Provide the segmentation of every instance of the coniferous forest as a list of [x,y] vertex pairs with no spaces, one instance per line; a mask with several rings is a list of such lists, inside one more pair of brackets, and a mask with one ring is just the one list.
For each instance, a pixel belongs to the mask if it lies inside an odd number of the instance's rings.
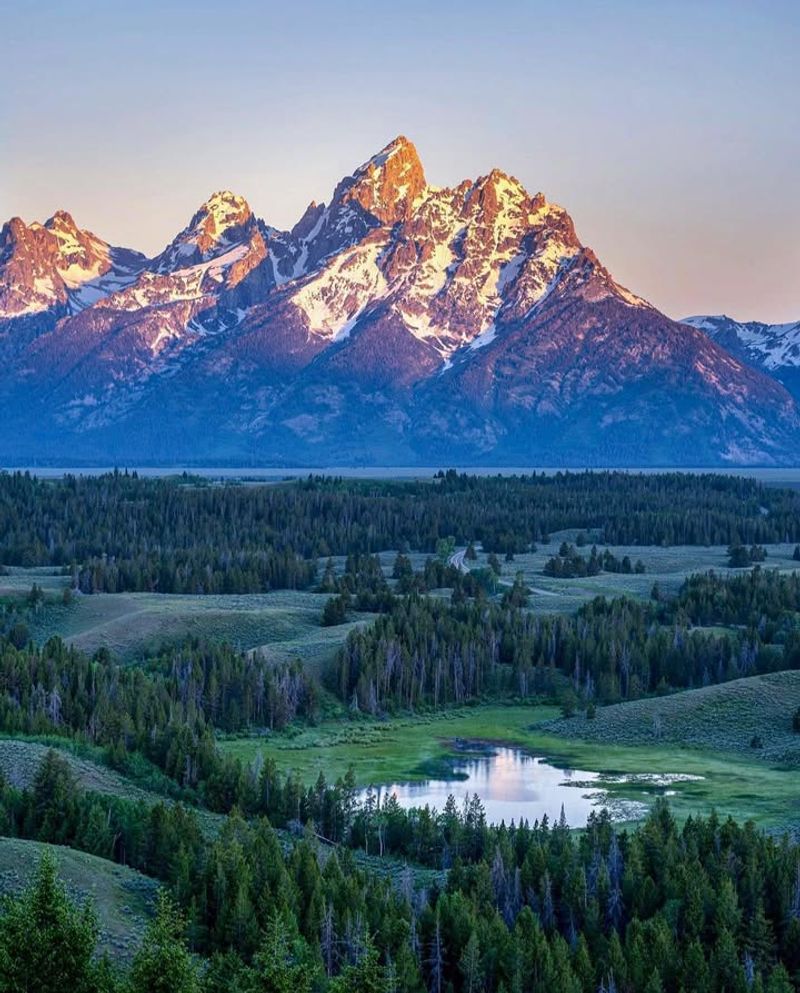
[[[322,633],[360,619],[321,668],[201,637],[181,638],[130,662],[105,647],[86,652],[62,636],[32,637],[33,612],[48,609],[43,590],[3,597],[0,618],[0,737],[46,747],[29,776],[14,767],[0,774],[0,836],[45,845],[36,873],[0,905],[0,991],[247,993],[794,993],[800,989],[800,830],[769,831],[713,810],[679,818],[665,797],[652,797],[638,823],[621,822],[599,807],[584,825],[569,825],[563,816],[492,824],[479,795],[435,809],[400,806],[395,797],[362,792],[354,772],[333,776],[322,766],[314,782],[264,756],[251,762],[220,744],[236,735],[286,742],[334,716],[344,728],[513,700],[587,712],[800,668],[800,580],[795,572],[770,567],[769,545],[800,542],[800,494],[747,479],[713,475],[590,473],[477,478],[450,471],[421,482],[359,481],[318,477],[272,484],[222,484],[187,476],[159,480],[123,473],[48,481],[21,474],[0,475],[0,564],[8,574],[43,566],[63,577],[67,599],[142,591],[165,594],[237,594],[300,589],[327,594],[318,616]],[[697,572],[667,591],[654,582],[648,595],[600,595],[571,611],[544,611],[513,559],[565,530],[543,572],[565,584],[604,574],[650,580],[643,561],[614,555],[607,546],[707,546],[765,550],[730,572]],[[141,940],[126,961],[102,950],[99,910],[63,886],[58,853],[68,849],[140,871],[161,887]],[[88,762],[136,787],[128,794],[101,789],[81,772]],[[390,571],[375,554],[392,551]]]
[[769,542],[800,542],[800,494],[739,477],[683,474],[568,473],[478,477],[448,472],[429,482],[357,481],[318,477],[272,485],[216,485],[196,478],[142,479],[128,473],[46,480],[19,473],[0,475],[0,565],[56,565],[76,570],[77,587],[85,591],[156,590],[163,593],[231,593],[307,587],[314,583],[317,558],[406,548],[433,553],[440,538],[452,535],[457,543],[479,542],[487,552],[522,552],[554,531],[571,528],[596,530],[604,544],[753,546]]

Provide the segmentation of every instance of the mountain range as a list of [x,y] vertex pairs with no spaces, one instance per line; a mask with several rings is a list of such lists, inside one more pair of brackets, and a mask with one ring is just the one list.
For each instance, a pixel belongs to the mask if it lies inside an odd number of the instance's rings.
[[578,237],[568,212],[499,170],[450,188],[429,185],[414,144],[400,136],[337,184],[328,203],[311,203],[291,230],[278,230],[255,216],[244,198],[227,191],[214,193],[156,258],[109,245],[60,211],[42,225],[13,218],[0,230],[0,397],[4,411],[0,455],[2,462],[318,465],[795,465],[800,459],[800,325],[741,324],[724,317],[694,317],[675,322],[619,283]]

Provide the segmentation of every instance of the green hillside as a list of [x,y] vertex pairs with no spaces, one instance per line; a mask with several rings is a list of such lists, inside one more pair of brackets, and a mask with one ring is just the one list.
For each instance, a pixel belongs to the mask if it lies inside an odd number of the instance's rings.
[[[568,719],[556,719],[542,725],[542,729],[562,736],[607,744],[634,745],[673,743],[719,751],[740,752],[775,763],[800,766],[800,735],[792,730],[792,716],[800,706],[800,671],[788,671],[756,676],[661,697],[612,705],[598,709],[596,717],[590,721],[584,714]],[[761,747],[753,747],[753,738],[760,738]]]
[[57,859],[59,873],[71,897],[80,903],[89,899],[94,903],[100,927],[100,951],[107,951],[114,960],[129,960],[138,946],[152,909],[159,884],[138,872],[98,857],[59,846],[50,846],[38,842],[0,837],[0,894],[17,893],[25,887],[33,874],[44,851],[52,847]]

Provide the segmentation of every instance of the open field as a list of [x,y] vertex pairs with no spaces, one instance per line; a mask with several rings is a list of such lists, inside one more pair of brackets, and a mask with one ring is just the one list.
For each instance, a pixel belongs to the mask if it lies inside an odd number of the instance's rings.
[[60,594],[71,582],[71,578],[52,566],[26,568],[8,567],[8,574],[0,575],[0,597],[7,597],[11,598],[23,596],[29,592],[34,583],[44,590],[48,594]]
[[797,785],[797,771],[773,767],[769,763],[742,754],[687,748],[667,742],[638,746],[578,741],[557,736],[552,730],[557,711],[552,707],[486,705],[427,717],[411,717],[378,722],[347,723],[343,721],[328,721],[319,727],[262,738],[240,738],[221,741],[221,747],[249,761],[261,752],[274,758],[280,768],[295,771],[306,783],[315,780],[320,770],[332,781],[352,766],[359,784],[366,785],[431,778],[454,751],[454,739],[471,739],[517,745],[562,767],[602,773],[601,785],[615,798],[648,801],[661,792],[648,777],[672,773],[703,778],[670,784],[670,800],[678,816],[708,812],[711,808],[776,829],[800,829],[800,790]]
[[[619,560],[627,554],[633,563],[641,559],[647,571],[642,575],[630,574],[602,573],[592,578],[558,579],[543,575],[543,568],[548,559],[556,555],[562,541],[574,542],[578,530],[570,530],[553,534],[548,545],[539,545],[536,552],[516,555],[512,563],[501,562],[504,580],[510,582],[518,571],[522,571],[525,581],[533,591],[531,608],[539,613],[572,612],[596,596],[612,597],[626,595],[647,599],[656,581],[664,593],[675,593],[687,576],[712,570],[724,575],[735,574],[744,570],[728,569],[727,546],[627,546],[596,544],[601,552],[607,547]],[[794,572],[800,564],[792,559],[795,544],[767,545],[768,556],[763,568]],[[478,560],[471,563],[472,567],[486,566],[487,556],[478,549]],[[577,550],[587,558],[593,541],[590,533],[588,545]]]
[[130,960],[139,945],[159,887],[157,882],[132,869],[118,865],[104,859],[61,846],[49,846],[38,842],[0,837],[0,894],[17,893],[30,881],[45,850],[50,847],[56,855],[59,874],[73,900],[80,904],[91,899],[96,910],[100,927],[100,950],[105,951],[114,959]]
[[75,754],[67,747],[62,748],[35,740],[3,737],[0,741],[0,772],[9,784],[18,789],[27,789],[32,785],[40,763],[50,749],[54,749],[67,761],[79,785],[86,791],[153,803],[166,798],[138,786],[115,770]]
[[[33,637],[40,642],[56,634],[88,653],[104,646],[123,661],[135,661],[169,643],[177,642],[191,636],[226,641],[243,650],[259,650],[276,661],[300,656],[312,672],[318,669],[333,656],[353,626],[369,621],[371,614],[360,615],[357,621],[334,628],[323,628],[319,622],[328,595],[297,591],[277,591],[264,594],[222,595],[184,595],[141,593],[78,595],[69,606],[49,601],[28,621]],[[32,584],[29,578],[25,590]]]
[[[40,642],[55,633],[90,653],[103,645],[125,661],[134,661],[168,643],[192,636],[224,640],[244,650],[260,649],[270,659],[301,658],[311,671],[319,673],[344,641],[353,625],[367,623],[372,616],[364,613],[348,624],[326,629],[319,622],[328,595],[302,591],[276,591],[264,594],[216,595],[184,595],[141,593],[78,595],[69,607],[62,604],[58,595],[69,580],[50,569],[13,569],[10,576],[0,577],[0,596],[22,596],[37,582],[48,594],[48,601],[29,621],[33,637]],[[647,570],[644,575],[603,573],[592,578],[556,579],[542,575],[543,564],[556,553],[562,540],[574,541],[577,531],[573,530],[553,534],[549,544],[540,546],[536,552],[517,555],[512,563],[503,562],[501,582],[510,582],[519,570],[532,590],[531,609],[540,613],[571,612],[596,596],[629,595],[647,599],[656,581],[664,592],[675,592],[687,576],[712,569],[724,574],[730,573],[725,547],[675,546],[608,546],[619,559],[628,554],[633,562],[641,558]],[[769,545],[765,567],[791,571],[799,565],[792,558],[794,544]],[[396,552],[388,550],[379,554],[386,576],[391,574]],[[422,568],[427,555],[414,552],[410,557],[415,569]],[[486,566],[487,557],[480,549],[474,567]],[[333,558],[336,573],[344,571],[344,557]],[[590,544],[581,551],[588,555]]]

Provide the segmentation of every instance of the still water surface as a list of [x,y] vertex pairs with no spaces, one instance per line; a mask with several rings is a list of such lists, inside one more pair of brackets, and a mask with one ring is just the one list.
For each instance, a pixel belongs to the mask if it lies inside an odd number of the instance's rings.
[[[402,466],[369,466],[365,467],[343,466],[288,467],[244,466],[188,466],[173,464],[165,466],[142,466],[128,465],[127,469],[137,471],[140,476],[161,477],[187,472],[215,480],[242,479],[274,482],[289,478],[304,477],[310,473],[342,476],[346,478],[385,479],[426,479],[432,477],[442,467]],[[750,477],[774,484],[789,485],[800,485],[800,468],[746,467],[664,467],[635,467],[619,468],[614,471],[650,474],[676,472],[691,474],[710,473]],[[602,472],[603,467],[564,466],[560,467],[510,466],[459,466],[456,470],[479,476],[529,474],[533,472],[551,474],[563,471],[579,472],[587,470]],[[66,473],[93,476],[114,470],[114,465],[100,466],[13,465],[0,468],[24,471],[44,478],[59,478]]]
[[451,793],[460,806],[465,798],[477,794],[482,801],[488,822],[496,824],[527,819],[531,824],[546,814],[551,823],[559,818],[562,806],[568,823],[575,827],[584,826],[591,812],[608,805],[613,815],[620,820],[640,816],[643,808],[641,804],[612,799],[602,786],[608,781],[600,773],[560,768],[541,758],[513,748],[498,747],[465,754],[452,759],[451,774],[441,779],[385,785],[374,790],[382,802],[394,792],[403,808],[431,806],[441,811]]

